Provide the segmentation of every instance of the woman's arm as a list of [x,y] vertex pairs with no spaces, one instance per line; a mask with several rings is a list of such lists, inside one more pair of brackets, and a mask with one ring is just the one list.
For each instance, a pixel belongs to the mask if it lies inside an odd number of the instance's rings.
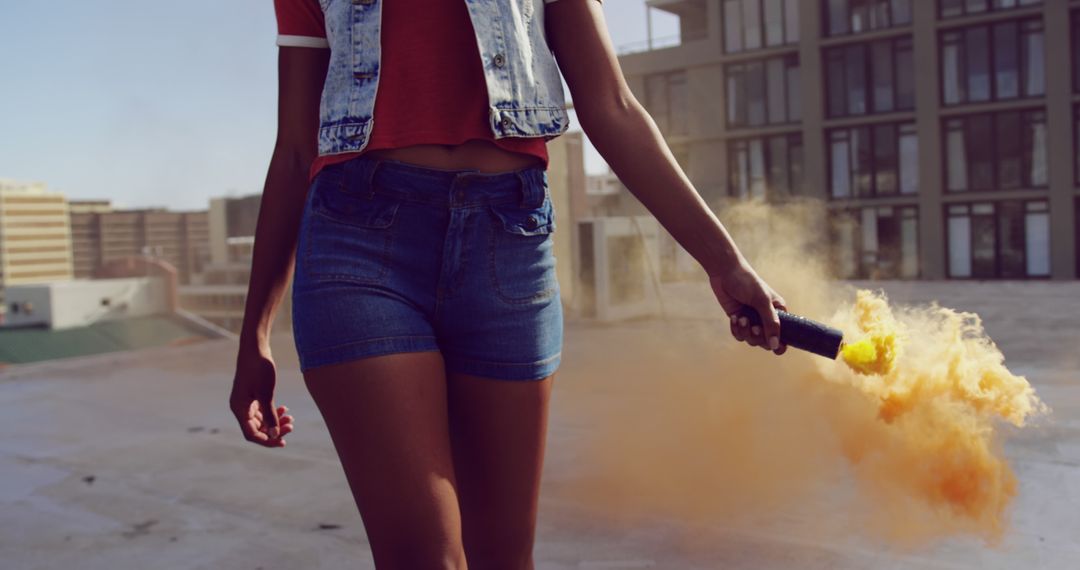
[[547,38],[570,90],[579,121],[586,135],[632,194],[647,208],[682,247],[698,261],[708,274],[717,297],[727,315],[733,315],[745,304],[754,307],[762,317],[765,329],[753,331],[732,319],[732,334],[752,345],[768,345],[779,354],[785,348],[779,344],[779,321],[775,309],[784,307],[784,301],[757,276],[737,247],[730,235],[697,192],[681,169],[652,119],[636,99],[627,85],[610,40],[600,3],[593,0],[561,0],[547,5],[545,13]]
[[271,355],[269,340],[273,320],[293,273],[298,229],[308,189],[309,168],[317,152],[319,102],[329,60],[329,50],[297,47],[280,47],[279,51],[278,74],[278,133],[264,187],[255,233],[252,265],[240,338],[235,375],[229,404],[247,440],[269,447],[284,446],[283,436],[292,430],[292,418],[286,414],[287,408],[274,406],[273,397],[276,380],[276,368]]

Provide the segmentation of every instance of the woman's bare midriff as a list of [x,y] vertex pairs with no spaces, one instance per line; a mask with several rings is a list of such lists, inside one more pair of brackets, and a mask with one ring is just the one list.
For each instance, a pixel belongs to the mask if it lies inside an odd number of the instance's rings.
[[393,160],[433,168],[446,170],[473,169],[488,173],[505,172],[536,166],[543,166],[543,161],[535,156],[506,150],[489,141],[481,140],[471,140],[458,145],[437,145],[429,144],[389,149],[377,149],[365,154]]

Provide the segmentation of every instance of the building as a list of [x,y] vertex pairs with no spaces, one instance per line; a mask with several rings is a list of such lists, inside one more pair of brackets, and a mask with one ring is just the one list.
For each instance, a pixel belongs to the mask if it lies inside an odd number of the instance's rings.
[[161,258],[177,268],[180,283],[190,283],[193,275],[199,272],[209,259],[208,215],[207,211],[171,212],[160,208],[125,210],[115,210],[107,200],[71,201],[71,230],[74,253],[75,276],[79,278],[94,278],[99,269],[114,260],[136,255],[151,255]]
[[0,179],[0,323],[4,322],[8,307],[4,297],[6,288],[13,285],[70,280],[73,276],[71,236],[67,201],[62,194],[48,191],[44,183],[25,183]]
[[[209,244],[210,260],[192,280],[179,288],[179,302],[181,307],[225,329],[238,334],[242,327],[252,263],[254,238],[262,195],[255,194],[243,197],[220,197],[211,199],[208,216],[209,224]],[[291,328],[291,279],[276,312],[275,327]]]
[[1080,231],[1080,2],[1063,0],[813,0],[650,0],[649,11],[665,11],[680,18],[678,41],[649,39],[637,52],[619,56],[632,90],[651,113],[696,187],[711,204],[744,197],[780,202],[799,196],[828,201],[835,267],[841,276],[859,278],[1075,279],[1078,275]]

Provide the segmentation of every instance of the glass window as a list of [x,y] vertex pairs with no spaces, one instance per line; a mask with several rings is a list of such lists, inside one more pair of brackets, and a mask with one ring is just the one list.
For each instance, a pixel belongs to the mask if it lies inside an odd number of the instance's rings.
[[886,28],[894,26],[910,24],[912,15],[911,0],[825,0],[823,4],[826,11],[826,35],[835,36]]
[[918,191],[918,141],[914,123],[901,123],[830,130],[828,134],[831,196],[837,198],[887,196],[899,193],[915,195]]
[[967,15],[983,13],[990,11],[1006,10],[1041,4],[1043,0],[995,0],[991,2],[987,0],[939,0],[939,13],[941,18],[950,18]]
[[944,32],[941,36],[942,99],[946,105],[1041,96],[1045,93],[1045,61],[1043,23],[1039,18],[976,26]]
[[1000,244],[999,254],[999,276],[1003,278],[1020,278],[1026,276],[1025,253],[1025,218],[1024,203],[1011,201],[998,204],[998,240]]
[[827,97],[827,109],[830,117],[850,116],[901,110],[910,110],[914,108],[914,71],[912,63],[912,45],[910,38],[890,39],[867,44],[855,44],[826,50],[825,57],[828,90]]
[[899,154],[900,166],[900,194],[918,194],[919,178],[918,138],[914,124],[902,124],[900,128]]
[[799,8],[800,0],[785,0],[784,9],[785,37],[786,43],[798,43],[800,36],[800,27]]
[[785,60],[787,75],[787,92],[788,114],[787,121],[792,122],[801,121],[801,108],[802,103],[801,92],[801,76],[800,67],[798,61],[795,57],[790,57]]
[[762,32],[761,25],[762,21],[760,0],[742,0],[743,34],[744,41],[743,50],[750,50],[762,48]]
[[799,38],[799,0],[723,0],[723,10],[724,48],[726,53],[735,53],[796,43]]
[[1080,10],[1072,12],[1072,40],[1071,44],[1072,52],[1073,91],[1080,92]]
[[901,264],[900,277],[907,279],[913,279],[919,277],[918,237],[918,222],[917,209],[913,207],[901,208]]
[[742,50],[743,41],[742,32],[743,28],[741,14],[741,0],[725,0],[724,7],[725,52],[734,53]]
[[736,128],[796,122],[801,118],[801,101],[800,94],[798,56],[781,57],[726,66],[728,96],[727,109],[729,128]]
[[783,0],[763,0],[766,45],[771,46],[778,46],[785,44],[784,37],[785,33],[783,12],[784,6]]
[[1009,279],[1050,276],[1049,215],[1047,201],[1003,201],[994,203],[956,204],[947,207],[947,225],[949,248],[949,274],[953,277],[1002,278]]
[[840,276],[847,278],[891,279],[902,278],[917,278],[919,273],[918,244],[918,221],[917,208],[912,206],[885,206],[833,212],[831,228],[836,246],[834,258]]
[[848,0],[827,0],[828,28],[828,34],[833,36],[846,34],[850,32],[849,21],[849,4]]
[[893,110],[895,105],[894,96],[894,67],[892,46],[888,43],[878,42],[872,45],[873,101],[875,111],[882,112]]
[[769,123],[775,124],[786,122],[788,110],[785,94],[787,77],[785,65],[783,59],[771,59],[766,62],[767,73],[768,113]]
[[1019,72],[1018,27],[1016,22],[1004,22],[995,25],[993,29],[994,39],[995,67],[995,87],[999,98],[1014,98],[1019,96]]
[[873,128],[874,138],[873,144],[874,150],[874,162],[873,169],[875,176],[874,188],[877,194],[888,195],[898,193],[898,137],[896,127],[892,125],[884,125]]
[[1024,94],[1028,96],[1037,96],[1045,93],[1045,67],[1044,36],[1041,20],[1029,20],[1022,24],[1021,60],[1025,71]]
[[944,100],[945,104],[955,104],[966,100],[966,91],[961,80],[963,73],[963,47],[959,40],[960,36],[954,33],[942,35],[942,80]]
[[1027,277],[1050,277],[1050,227],[1049,214],[1046,202],[1028,202],[1025,219],[1025,249]]
[[748,113],[748,125],[753,126],[758,126],[766,124],[766,88],[764,68],[763,62],[751,62],[746,65],[746,97]]
[[948,220],[949,266],[949,276],[954,277],[968,277],[972,276],[971,257],[971,231],[970,218],[965,207],[962,213],[956,213],[954,208],[950,208]]
[[729,125],[736,126],[747,125],[747,105],[745,83],[745,68],[741,65],[735,66],[729,66],[727,70],[727,78],[728,94],[727,92],[728,121]]
[[687,76],[684,71],[667,75],[670,102],[669,109],[671,129],[671,134],[684,135],[689,133],[688,113],[689,103],[689,97],[687,81]]
[[851,198],[851,179],[850,150],[846,131],[836,131],[830,134],[831,174],[831,195],[835,198]]
[[688,110],[689,102],[688,98],[687,77],[684,71],[646,76],[646,100],[645,105],[661,132],[667,135],[684,135],[688,133]]
[[741,198],[773,198],[802,193],[802,148],[801,135],[793,134],[761,138],[736,140],[729,142],[729,195]]
[[946,184],[949,191],[1017,189],[1047,186],[1047,158],[1045,113],[1041,111],[1007,111],[994,114],[974,115],[946,120],[945,124]]
[[988,35],[988,27],[978,27],[965,31],[965,45],[968,101],[987,101],[991,99],[990,76],[990,64]]
[[1023,161],[1021,131],[1021,117],[1019,112],[1008,112],[997,115],[997,126],[996,138],[997,146],[998,184],[1001,189],[1015,189],[1022,186]]

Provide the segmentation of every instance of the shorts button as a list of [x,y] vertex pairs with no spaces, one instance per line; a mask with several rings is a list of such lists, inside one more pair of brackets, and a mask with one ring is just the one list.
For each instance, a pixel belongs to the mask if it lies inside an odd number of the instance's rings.
[[507,117],[504,116],[501,120],[500,123],[504,128],[508,128],[511,124],[511,120]]
[[457,191],[455,196],[456,198],[459,202],[464,201],[465,197],[465,193],[463,191],[459,190],[460,191]]
[[526,224],[529,229],[536,229],[539,224],[539,220],[534,216],[530,216],[526,219]]

